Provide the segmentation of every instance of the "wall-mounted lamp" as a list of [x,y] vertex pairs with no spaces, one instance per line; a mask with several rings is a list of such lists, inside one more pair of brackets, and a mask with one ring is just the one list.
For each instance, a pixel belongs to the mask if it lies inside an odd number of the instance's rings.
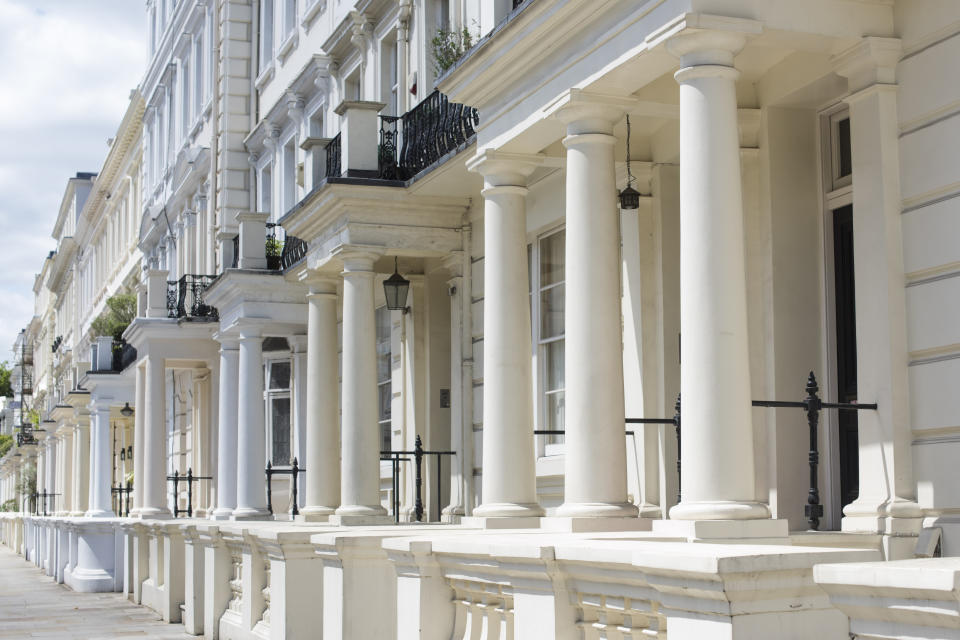
[[125,417],[129,417],[134,415],[134,410],[130,407],[129,402],[126,402],[124,406],[120,411],[121,415]]

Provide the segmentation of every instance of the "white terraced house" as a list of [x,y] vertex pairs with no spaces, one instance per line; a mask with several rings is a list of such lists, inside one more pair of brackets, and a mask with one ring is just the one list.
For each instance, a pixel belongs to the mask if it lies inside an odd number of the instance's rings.
[[149,64],[100,171],[70,180],[53,234],[58,244],[36,277],[36,316],[18,337],[12,413],[19,441],[0,462],[1,540],[77,591],[116,591],[207,638],[444,639],[867,639],[960,637],[960,494],[955,459],[960,452],[960,151],[960,3],[938,0],[147,0]]

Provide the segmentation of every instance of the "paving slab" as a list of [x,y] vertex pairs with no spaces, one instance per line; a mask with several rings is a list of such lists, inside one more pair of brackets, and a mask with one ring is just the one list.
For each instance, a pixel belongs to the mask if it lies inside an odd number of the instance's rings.
[[151,640],[195,640],[195,636],[187,634],[181,624],[167,624],[153,611],[131,603],[122,594],[78,593],[63,585],[57,584],[34,565],[4,546],[0,544],[0,640],[33,638],[103,640],[117,638],[133,638]]

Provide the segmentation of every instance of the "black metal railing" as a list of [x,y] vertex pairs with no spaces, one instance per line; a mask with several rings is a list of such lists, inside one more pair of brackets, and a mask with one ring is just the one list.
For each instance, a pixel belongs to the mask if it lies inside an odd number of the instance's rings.
[[121,372],[136,361],[137,357],[137,350],[131,345],[123,341],[118,344],[114,344],[112,350],[111,371]]
[[298,480],[299,474],[307,472],[305,468],[300,468],[297,458],[294,457],[289,467],[273,467],[272,462],[268,460],[265,470],[266,478],[266,487],[267,507],[270,514],[274,515],[272,500],[272,479],[274,475],[291,475],[291,483],[292,503],[291,514],[294,518],[299,515],[298,498]]
[[175,318],[207,319],[218,320],[218,315],[217,309],[204,303],[202,299],[202,294],[217,276],[210,275],[188,274],[183,276],[179,280],[167,282],[167,301],[168,317]]
[[295,236],[288,234],[279,223],[266,223],[266,248],[267,270],[284,270],[295,264],[305,257],[308,247],[307,243]]
[[339,133],[332,138],[325,149],[326,157],[326,168],[325,177],[340,177],[342,172],[341,169],[341,134]]
[[36,445],[37,441],[32,429],[30,425],[20,425],[20,430],[17,434],[17,446]]
[[[194,476],[192,472],[192,468],[188,468],[187,475],[182,475],[176,470],[172,476],[167,476],[167,480],[173,483],[173,499],[174,507],[173,512],[174,518],[178,518],[182,513],[192,518],[193,510],[193,501],[192,499],[194,483],[204,480],[212,480],[211,476]],[[184,481],[187,486],[187,507],[182,510],[179,506],[179,484]]]
[[474,108],[458,103],[450,102],[445,95],[436,90],[403,116],[381,116],[381,125],[378,158],[378,178],[406,180],[434,164],[445,155],[465,144],[474,137],[479,120],[479,112]]
[[755,407],[778,408],[799,408],[805,411],[807,418],[809,433],[809,443],[808,460],[810,477],[807,501],[805,508],[805,516],[812,531],[818,529],[820,519],[823,515],[823,508],[820,502],[818,483],[818,466],[819,462],[818,435],[819,414],[824,409],[835,409],[845,411],[876,410],[878,404],[842,403],[834,403],[824,402],[818,397],[819,388],[814,372],[810,371],[805,387],[806,397],[801,401],[792,402],[788,401],[754,400],[751,404]]
[[240,240],[239,233],[232,238],[232,245],[233,255],[232,262],[229,268],[238,268],[239,262],[240,244]]
[[[50,511],[53,511],[53,507],[55,503],[54,498],[62,494],[56,493],[49,493],[45,490],[41,492],[33,492],[34,515],[48,516],[48,498],[49,502]],[[42,506],[42,514],[41,511],[41,504]]]
[[399,463],[409,461],[405,456],[412,456],[415,463],[415,495],[414,514],[417,522],[422,522],[424,511],[422,496],[423,479],[422,466],[424,456],[431,455],[437,456],[437,518],[440,518],[442,507],[441,501],[442,487],[441,461],[443,456],[457,455],[455,451],[428,451],[423,449],[421,438],[418,434],[415,439],[415,447],[413,451],[381,451],[381,460],[388,460],[392,461],[393,481],[393,511],[395,522],[399,522]]
[[114,503],[113,508],[118,517],[130,516],[133,486],[131,481],[127,481],[126,485],[118,483],[110,488]]

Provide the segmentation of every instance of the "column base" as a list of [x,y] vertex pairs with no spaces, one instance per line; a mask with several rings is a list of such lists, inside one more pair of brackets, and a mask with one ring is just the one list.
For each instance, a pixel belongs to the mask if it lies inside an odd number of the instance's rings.
[[300,510],[299,515],[294,518],[295,521],[306,522],[327,522],[331,516],[335,514],[335,509],[330,507],[306,507]]
[[230,508],[217,508],[210,514],[209,519],[212,520],[228,520],[232,517],[234,509]]
[[488,517],[487,516],[476,516],[463,517],[460,522],[460,526],[469,529],[536,529],[540,528],[543,518],[539,516],[496,516]]
[[485,518],[537,518],[545,515],[544,509],[538,503],[484,503],[473,510],[472,517]]
[[327,523],[334,526],[350,527],[355,526],[372,526],[395,525],[394,517],[388,515],[360,514],[333,514],[328,517]]
[[662,535],[687,539],[688,542],[699,542],[723,544],[765,544],[792,545],[789,535],[788,521],[783,519],[754,519],[750,520],[661,520],[653,522],[652,531]]
[[259,520],[273,520],[273,515],[265,508],[239,507],[233,511],[229,519],[236,521]]
[[83,517],[88,518],[111,518],[116,516],[112,511],[100,510],[90,510],[83,514]]
[[546,531],[575,533],[582,532],[609,532],[632,531],[650,531],[653,523],[651,519],[635,517],[574,517],[558,515],[541,519],[540,528]]
[[561,518],[586,519],[613,518],[613,519],[628,518],[636,519],[639,513],[637,506],[631,503],[581,503],[565,502],[556,510],[556,516]]
[[172,514],[167,508],[144,507],[138,511],[134,517],[141,519],[159,519],[157,520],[172,519]]

